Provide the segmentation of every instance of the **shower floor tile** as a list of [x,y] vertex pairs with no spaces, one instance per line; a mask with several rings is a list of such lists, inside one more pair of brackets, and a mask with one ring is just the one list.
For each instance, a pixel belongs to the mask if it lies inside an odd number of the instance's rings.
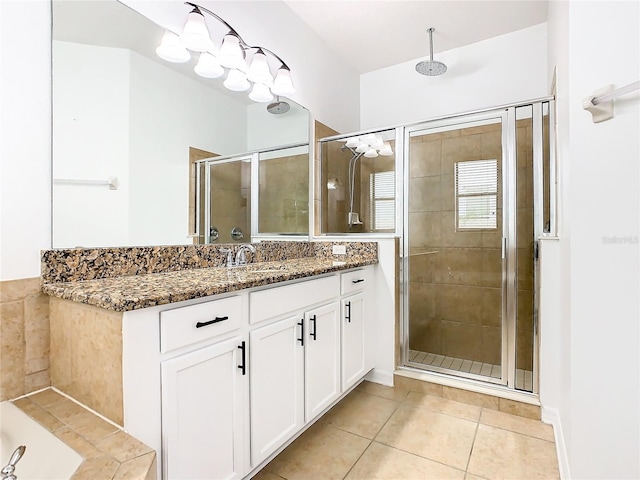
[[[488,363],[479,362],[414,350],[409,350],[409,360],[413,363],[420,364],[426,366],[445,368],[451,370],[476,374],[496,378],[501,378],[501,366]],[[532,371],[520,369],[516,369],[516,389],[533,392],[533,378]]]

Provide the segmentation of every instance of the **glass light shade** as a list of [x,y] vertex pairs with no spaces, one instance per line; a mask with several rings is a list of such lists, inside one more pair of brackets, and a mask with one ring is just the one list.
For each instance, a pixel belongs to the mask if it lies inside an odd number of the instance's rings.
[[247,77],[250,81],[267,85],[271,84],[274,81],[270,71],[266,55],[259,49],[254,55],[247,73]]
[[273,85],[271,89],[275,95],[283,96],[287,96],[291,95],[295,93],[295,89],[292,82],[289,69],[283,66],[278,69]]
[[180,37],[182,43],[187,49],[200,52],[204,52],[213,49],[213,43],[210,37],[208,29],[206,25],[204,16],[198,11],[195,8],[188,16],[181,36]]
[[366,152],[369,148],[369,146],[367,143],[363,143],[362,140],[358,145],[355,150],[358,153],[362,153]]
[[248,89],[250,85],[246,78],[246,75],[242,72],[236,69],[232,69],[228,71],[227,79],[223,83],[226,88],[233,91],[244,91]]
[[351,148],[357,147],[359,145],[360,141],[358,137],[352,137],[346,140],[345,146]]
[[184,63],[190,59],[190,54],[182,44],[179,37],[174,33],[167,30],[164,34],[160,45],[156,48],[156,52],[159,57],[167,61],[175,63]]
[[374,158],[378,156],[378,153],[375,148],[371,147],[364,153],[364,156],[367,158]]
[[195,73],[203,77],[208,78],[218,78],[224,74],[224,69],[219,63],[217,59],[212,54],[205,52],[200,54],[199,60],[197,64],[194,68]]
[[232,34],[227,34],[223,40],[218,57],[219,62],[222,66],[234,69],[246,70],[246,63],[244,57],[244,52],[240,44],[238,37]]
[[389,143],[388,142],[384,142],[382,147],[379,151],[379,154],[383,156],[389,156],[393,155],[393,152],[391,147]]
[[272,101],[274,97],[267,85],[260,83],[255,83],[252,90],[249,95],[250,99],[257,102],[268,102]]
[[377,135],[376,134],[374,140],[371,144],[372,147],[378,149],[376,150],[380,150],[383,146],[383,141],[381,137]]

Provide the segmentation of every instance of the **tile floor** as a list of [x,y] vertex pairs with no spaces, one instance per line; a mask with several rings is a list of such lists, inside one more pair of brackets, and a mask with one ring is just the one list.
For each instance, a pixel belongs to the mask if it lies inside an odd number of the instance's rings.
[[[414,350],[409,350],[409,359],[411,362],[429,366],[439,367],[462,372],[468,372],[480,375],[500,378],[501,374],[501,369],[500,365],[479,362]],[[516,389],[531,392],[533,391],[533,378],[532,371],[521,369],[516,369]]]
[[256,476],[254,480],[271,480],[392,479],[396,480],[425,479],[491,480],[498,479],[559,479],[559,473],[552,427],[534,420],[426,394],[364,382],[273,460]]

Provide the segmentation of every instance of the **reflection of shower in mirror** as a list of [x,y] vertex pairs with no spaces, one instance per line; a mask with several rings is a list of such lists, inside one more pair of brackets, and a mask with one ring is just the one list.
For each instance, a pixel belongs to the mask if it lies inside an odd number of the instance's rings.
[[347,139],[345,144],[340,149],[351,151],[352,157],[349,161],[348,179],[349,183],[349,209],[347,221],[349,226],[350,231],[354,225],[363,225],[358,212],[354,212],[354,202],[355,182],[357,161],[363,156],[367,158],[374,158],[380,155],[385,156],[392,156],[393,152],[389,142],[384,142],[381,136],[372,133],[359,137],[351,137]]

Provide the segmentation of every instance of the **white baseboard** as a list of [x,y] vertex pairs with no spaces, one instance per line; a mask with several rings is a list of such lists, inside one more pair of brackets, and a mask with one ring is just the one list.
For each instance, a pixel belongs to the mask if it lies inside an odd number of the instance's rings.
[[365,380],[391,387],[394,385],[393,372],[388,372],[373,368],[365,377]]
[[571,478],[569,463],[560,414],[557,409],[542,406],[541,412],[542,422],[553,425],[554,429],[554,434],[559,466],[560,479],[565,480],[570,480]]

